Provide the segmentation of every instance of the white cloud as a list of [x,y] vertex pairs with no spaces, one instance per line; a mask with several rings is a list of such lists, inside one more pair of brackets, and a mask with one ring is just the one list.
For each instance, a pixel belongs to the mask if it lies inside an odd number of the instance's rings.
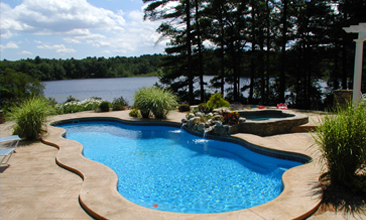
[[89,35],[79,36],[75,37],[75,38],[80,40],[89,39],[105,39],[106,37],[105,35],[99,34],[87,34]]
[[17,49],[20,47],[18,45],[11,41],[7,43],[4,48],[9,49]]
[[25,50],[18,53],[19,54],[28,55],[32,55],[32,53],[28,51],[26,51]]
[[17,44],[11,41],[9,42],[4,46],[5,45],[0,45],[0,50],[7,49],[18,49],[19,47]]
[[[0,3],[1,11],[1,38],[10,38],[17,35],[29,34],[28,38],[36,44],[28,44],[36,48],[46,50],[52,50],[58,53],[77,53],[75,57],[80,57],[84,56],[83,51],[73,49],[71,45],[76,45],[89,46],[88,51],[92,51],[97,56],[102,53],[107,53],[113,55],[124,55],[129,56],[163,51],[166,41],[160,42],[158,46],[154,45],[161,36],[155,32],[161,21],[153,22],[148,20],[143,21],[143,9],[126,12],[121,10],[114,12],[103,8],[99,8],[92,5],[85,0],[24,0],[21,4],[13,8],[3,3]],[[21,48],[25,51],[31,51],[35,53],[31,48]],[[54,56],[55,53],[50,52],[50,56]],[[6,46],[1,46],[2,51]],[[96,48],[102,48],[105,50],[100,50]]]
[[64,41],[68,43],[80,44],[81,42],[79,40],[71,38],[63,38]]
[[50,45],[46,44],[41,44],[43,45],[38,45],[37,48],[41,49],[45,49],[54,50],[58,53],[74,53],[77,51],[71,48],[66,48],[65,45],[61,44]]
[[57,49],[56,52],[59,53],[76,53],[76,50],[71,48],[62,47],[62,48]]
[[111,51],[109,50],[103,50],[102,53],[109,54],[111,54]]
[[2,33],[8,36],[13,33],[22,32],[44,35],[67,34],[73,34],[73,32],[78,32],[92,29],[105,30],[111,30],[117,26],[123,26],[125,22],[124,18],[120,15],[106,9],[96,7],[90,4],[85,0],[24,0],[23,3],[12,9],[11,7],[1,2],[2,20],[1,19]]
[[106,47],[111,46],[111,43],[109,42],[103,41],[99,41],[101,42],[91,44],[96,47]]

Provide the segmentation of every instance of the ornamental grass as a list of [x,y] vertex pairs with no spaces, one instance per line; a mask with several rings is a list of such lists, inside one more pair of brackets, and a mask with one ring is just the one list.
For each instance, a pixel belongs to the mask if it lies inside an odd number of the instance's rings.
[[47,117],[51,115],[55,112],[54,108],[49,104],[49,101],[42,97],[33,97],[23,102],[19,106],[11,107],[8,115],[11,120],[15,122],[14,129],[14,134],[18,135],[23,138],[30,140],[36,140],[40,139],[42,134],[46,131],[46,127]]
[[136,91],[134,95],[134,107],[140,110],[140,112],[143,118],[149,118],[150,112],[154,115],[156,119],[165,119],[170,110],[175,110],[178,105],[178,101],[177,103],[178,98],[170,91],[155,87],[144,87]]
[[321,154],[321,161],[324,162],[326,168],[332,184],[343,186],[348,188],[355,192],[361,192],[366,193],[366,116],[366,106],[361,104],[357,106],[355,106],[350,103],[346,106],[336,108],[334,112],[329,113],[322,119],[320,127],[318,126],[313,136]]

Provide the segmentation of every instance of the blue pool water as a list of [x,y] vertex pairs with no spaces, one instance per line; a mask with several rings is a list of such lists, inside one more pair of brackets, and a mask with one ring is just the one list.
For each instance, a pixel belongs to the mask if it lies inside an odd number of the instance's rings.
[[163,126],[134,126],[113,122],[97,122],[96,121],[59,125],[67,131],[66,138],[80,142],[84,147],[83,153],[85,157],[106,165],[115,171],[119,177],[118,190],[121,195],[130,201],[145,207],[164,211],[186,213],[216,213],[232,211],[258,206],[274,199],[282,192],[283,185],[281,179],[282,174],[288,169],[301,164],[301,163],[274,158],[255,153],[240,145],[227,142],[205,139],[190,134],[178,128]]

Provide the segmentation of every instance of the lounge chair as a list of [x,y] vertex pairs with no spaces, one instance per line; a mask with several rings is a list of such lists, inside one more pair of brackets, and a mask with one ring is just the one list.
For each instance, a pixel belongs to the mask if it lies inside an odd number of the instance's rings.
[[12,154],[15,150],[15,148],[8,148],[6,149],[0,149],[0,157],[2,157],[0,165],[1,164],[8,164],[8,162]]
[[11,135],[13,136],[9,136],[0,138],[0,141],[1,147],[5,144],[9,145],[9,147],[15,148],[18,144],[20,139],[18,135]]
[[[0,150],[0,157],[2,157],[0,163],[1,164],[8,164],[8,162],[12,154],[15,153],[16,148],[15,148],[18,144],[20,139],[18,135],[11,135],[13,136],[9,136],[0,138],[0,143],[2,148]],[[7,148],[3,148],[4,145],[7,145]]]

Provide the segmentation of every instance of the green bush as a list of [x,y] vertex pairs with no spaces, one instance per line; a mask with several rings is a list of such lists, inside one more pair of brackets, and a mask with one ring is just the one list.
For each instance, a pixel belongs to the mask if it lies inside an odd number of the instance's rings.
[[118,98],[115,98],[112,103],[114,105],[118,104],[124,106],[129,106],[127,101],[123,98],[123,96],[122,96]]
[[135,92],[134,97],[134,108],[139,109],[142,117],[143,118],[149,118],[150,110],[150,99],[149,89],[151,88],[144,87]]
[[210,112],[210,111],[206,103],[201,103],[198,105],[198,109],[195,109],[200,112],[206,113]]
[[80,102],[78,101],[72,101],[61,104],[59,104],[55,105],[56,110],[57,114],[75,113],[76,112],[92,110],[96,110],[100,105],[103,101],[101,98],[90,98]]
[[78,100],[71,95],[68,97],[67,98],[65,102],[66,103],[70,102],[74,102],[74,101],[78,102],[80,100]]
[[188,104],[181,104],[178,109],[180,113],[181,112],[185,112],[190,111],[190,105]]
[[124,110],[127,108],[123,105],[119,104],[113,104],[112,110],[115,111],[119,111]]
[[211,112],[214,109],[222,107],[230,107],[230,103],[224,99],[223,99],[221,94],[219,93],[214,93],[210,98],[207,103],[207,107]]
[[99,107],[102,113],[103,112],[109,112],[110,108],[110,103],[107,101],[103,101],[99,106]]
[[55,110],[49,103],[49,101],[42,97],[34,97],[25,101],[18,106],[10,108],[8,115],[11,120],[15,122],[14,129],[14,134],[18,135],[23,138],[31,140],[37,140],[41,138],[42,133],[46,131],[46,127],[47,117],[53,114]]
[[150,113],[153,113],[156,119],[160,119],[165,118],[169,111],[176,109],[177,105],[178,105],[177,101],[177,97],[170,92],[161,88],[153,87],[144,87],[136,91],[134,97],[134,104],[135,108],[139,109],[143,118],[148,118]]
[[315,134],[313,136],[315,141],[319,147],[321,158],[325,164],[332,184],[345,186],[355,191],[362,191],[366,194],[366,122],[365,118],[366,114],[366,108],[363,104],[356,107],[349,103],[346,107],[336,109],[335,114],[329,113],[321,120],[321,125],[317,127]]
[[15,70],[8,68],[4,69],[2,65],[0,65],[0,71],[1,75],[0,80],[0,105],[5,111],[9,108],[16,102],[20,102],[24,100],[29,99],[34,96],[42,96],[43,94],[44,86],[39,80],[21,72],[16,72]]
[[133,109],[129,112],[129,116],[133,117],[138,118],[141,116],[138,109]]

